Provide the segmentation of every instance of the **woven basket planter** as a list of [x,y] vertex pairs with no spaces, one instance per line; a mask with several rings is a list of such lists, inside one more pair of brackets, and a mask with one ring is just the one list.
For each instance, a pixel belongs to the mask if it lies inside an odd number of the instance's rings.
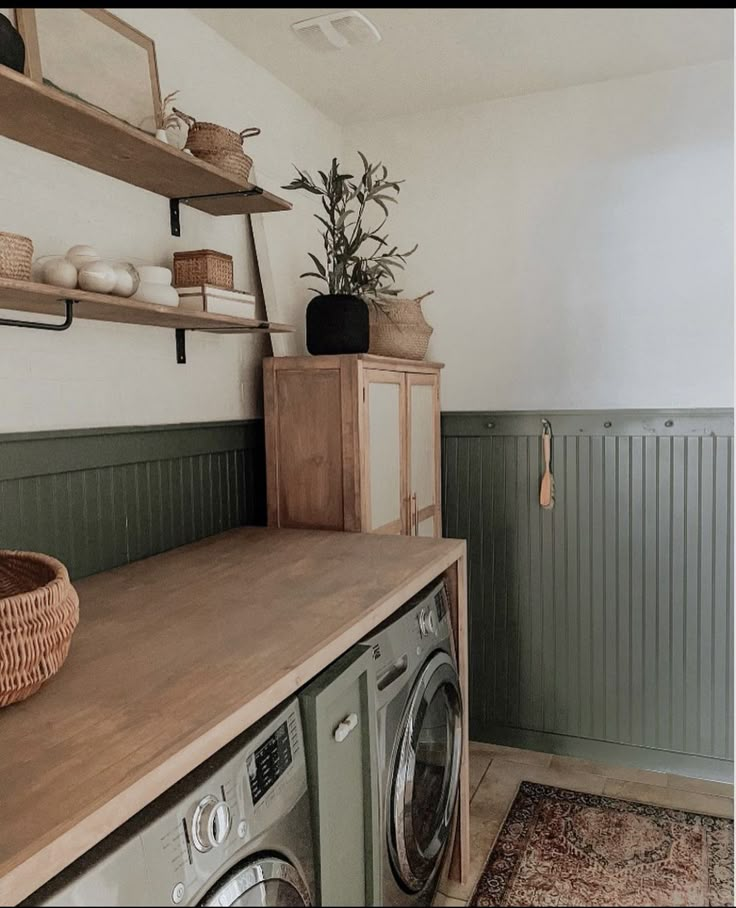
[[421,301],[433,291],[415,299],[397,299],[390,297],[384,297],[378,302],[368,302],[370,326],[370,347],[368,351],[372,354],[414,360],[424,360],[433,328],[427,323],[421,308]]
[[67,656],[71,638],[79,619],[79,599],[63,564],[52,557],[36,553],[0,550],[0,707],[23,700],[34,693],[61,668]]
[[12,233],[0,232],[0,277],[18,280],[30,280],[33,252],[33,243],[30,238]]

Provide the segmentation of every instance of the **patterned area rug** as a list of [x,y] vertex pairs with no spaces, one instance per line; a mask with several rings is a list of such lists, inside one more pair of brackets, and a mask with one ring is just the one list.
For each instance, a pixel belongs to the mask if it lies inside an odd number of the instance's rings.
[[580,793],[523,781],[469,904],[483,906],[733,906],[733,820]]

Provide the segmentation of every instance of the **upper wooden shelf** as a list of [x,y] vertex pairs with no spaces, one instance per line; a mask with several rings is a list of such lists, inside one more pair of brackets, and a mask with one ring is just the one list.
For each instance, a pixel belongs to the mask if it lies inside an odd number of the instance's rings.
[[0,278],[0,309],[18,310],[24,312],[64,316],[63,301],[67,299],[76,301],[73,310],[74,318],[220,333],[281,333],[294,331],[293,326],[254,319],[233,317],[204,312],[185,311],[174,307],[161,306],[105,294],[92,293],[77,289],[71,290],[41,283]]
[[238,195],[196,199],[192,197],[253,189],[253,185],[229,176],[216,168],[160,141],[104,112],[68,96],[58,90],[38,83],[0,64],[0,134],[12,139],[171,199],[180,199],[195,208],[214,215],[248,214],[292,209],[289,202],[267,191],[251,196]]

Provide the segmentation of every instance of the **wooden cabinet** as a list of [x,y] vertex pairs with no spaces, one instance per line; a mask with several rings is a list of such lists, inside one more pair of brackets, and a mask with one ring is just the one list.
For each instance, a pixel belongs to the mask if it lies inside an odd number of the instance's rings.
[[269,526],[441,536],[440,437],[439,383],[442,365],[366,355],[267,358],[264,362],[264,378]]

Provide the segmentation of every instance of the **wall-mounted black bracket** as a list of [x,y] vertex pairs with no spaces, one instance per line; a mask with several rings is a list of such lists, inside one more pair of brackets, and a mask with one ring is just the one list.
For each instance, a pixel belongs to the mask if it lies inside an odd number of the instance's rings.
[[237,190],[220,193],[213,193],[184,197],[170,199],[170,219],[171,235],[177,237],[181,236],[180,211],[180,203],[187,203],[199,199],[204,199],[237,196],[251,196],[260,195],[264,192],[262,188],[255,186],[248,189]]
[[176,352],[177,364],[186,364],[186,346],[185,329],[179,328],[175,328]]
[[0,318],[0,326],[24,328],[40,330],[56,331],[57,332],[64,331],[71,327],[73,320],[73,306],[76,300],[64,299],[65,309],[65,318],[63,322],[59,323],[54,323],[32,322],[33,321]]

